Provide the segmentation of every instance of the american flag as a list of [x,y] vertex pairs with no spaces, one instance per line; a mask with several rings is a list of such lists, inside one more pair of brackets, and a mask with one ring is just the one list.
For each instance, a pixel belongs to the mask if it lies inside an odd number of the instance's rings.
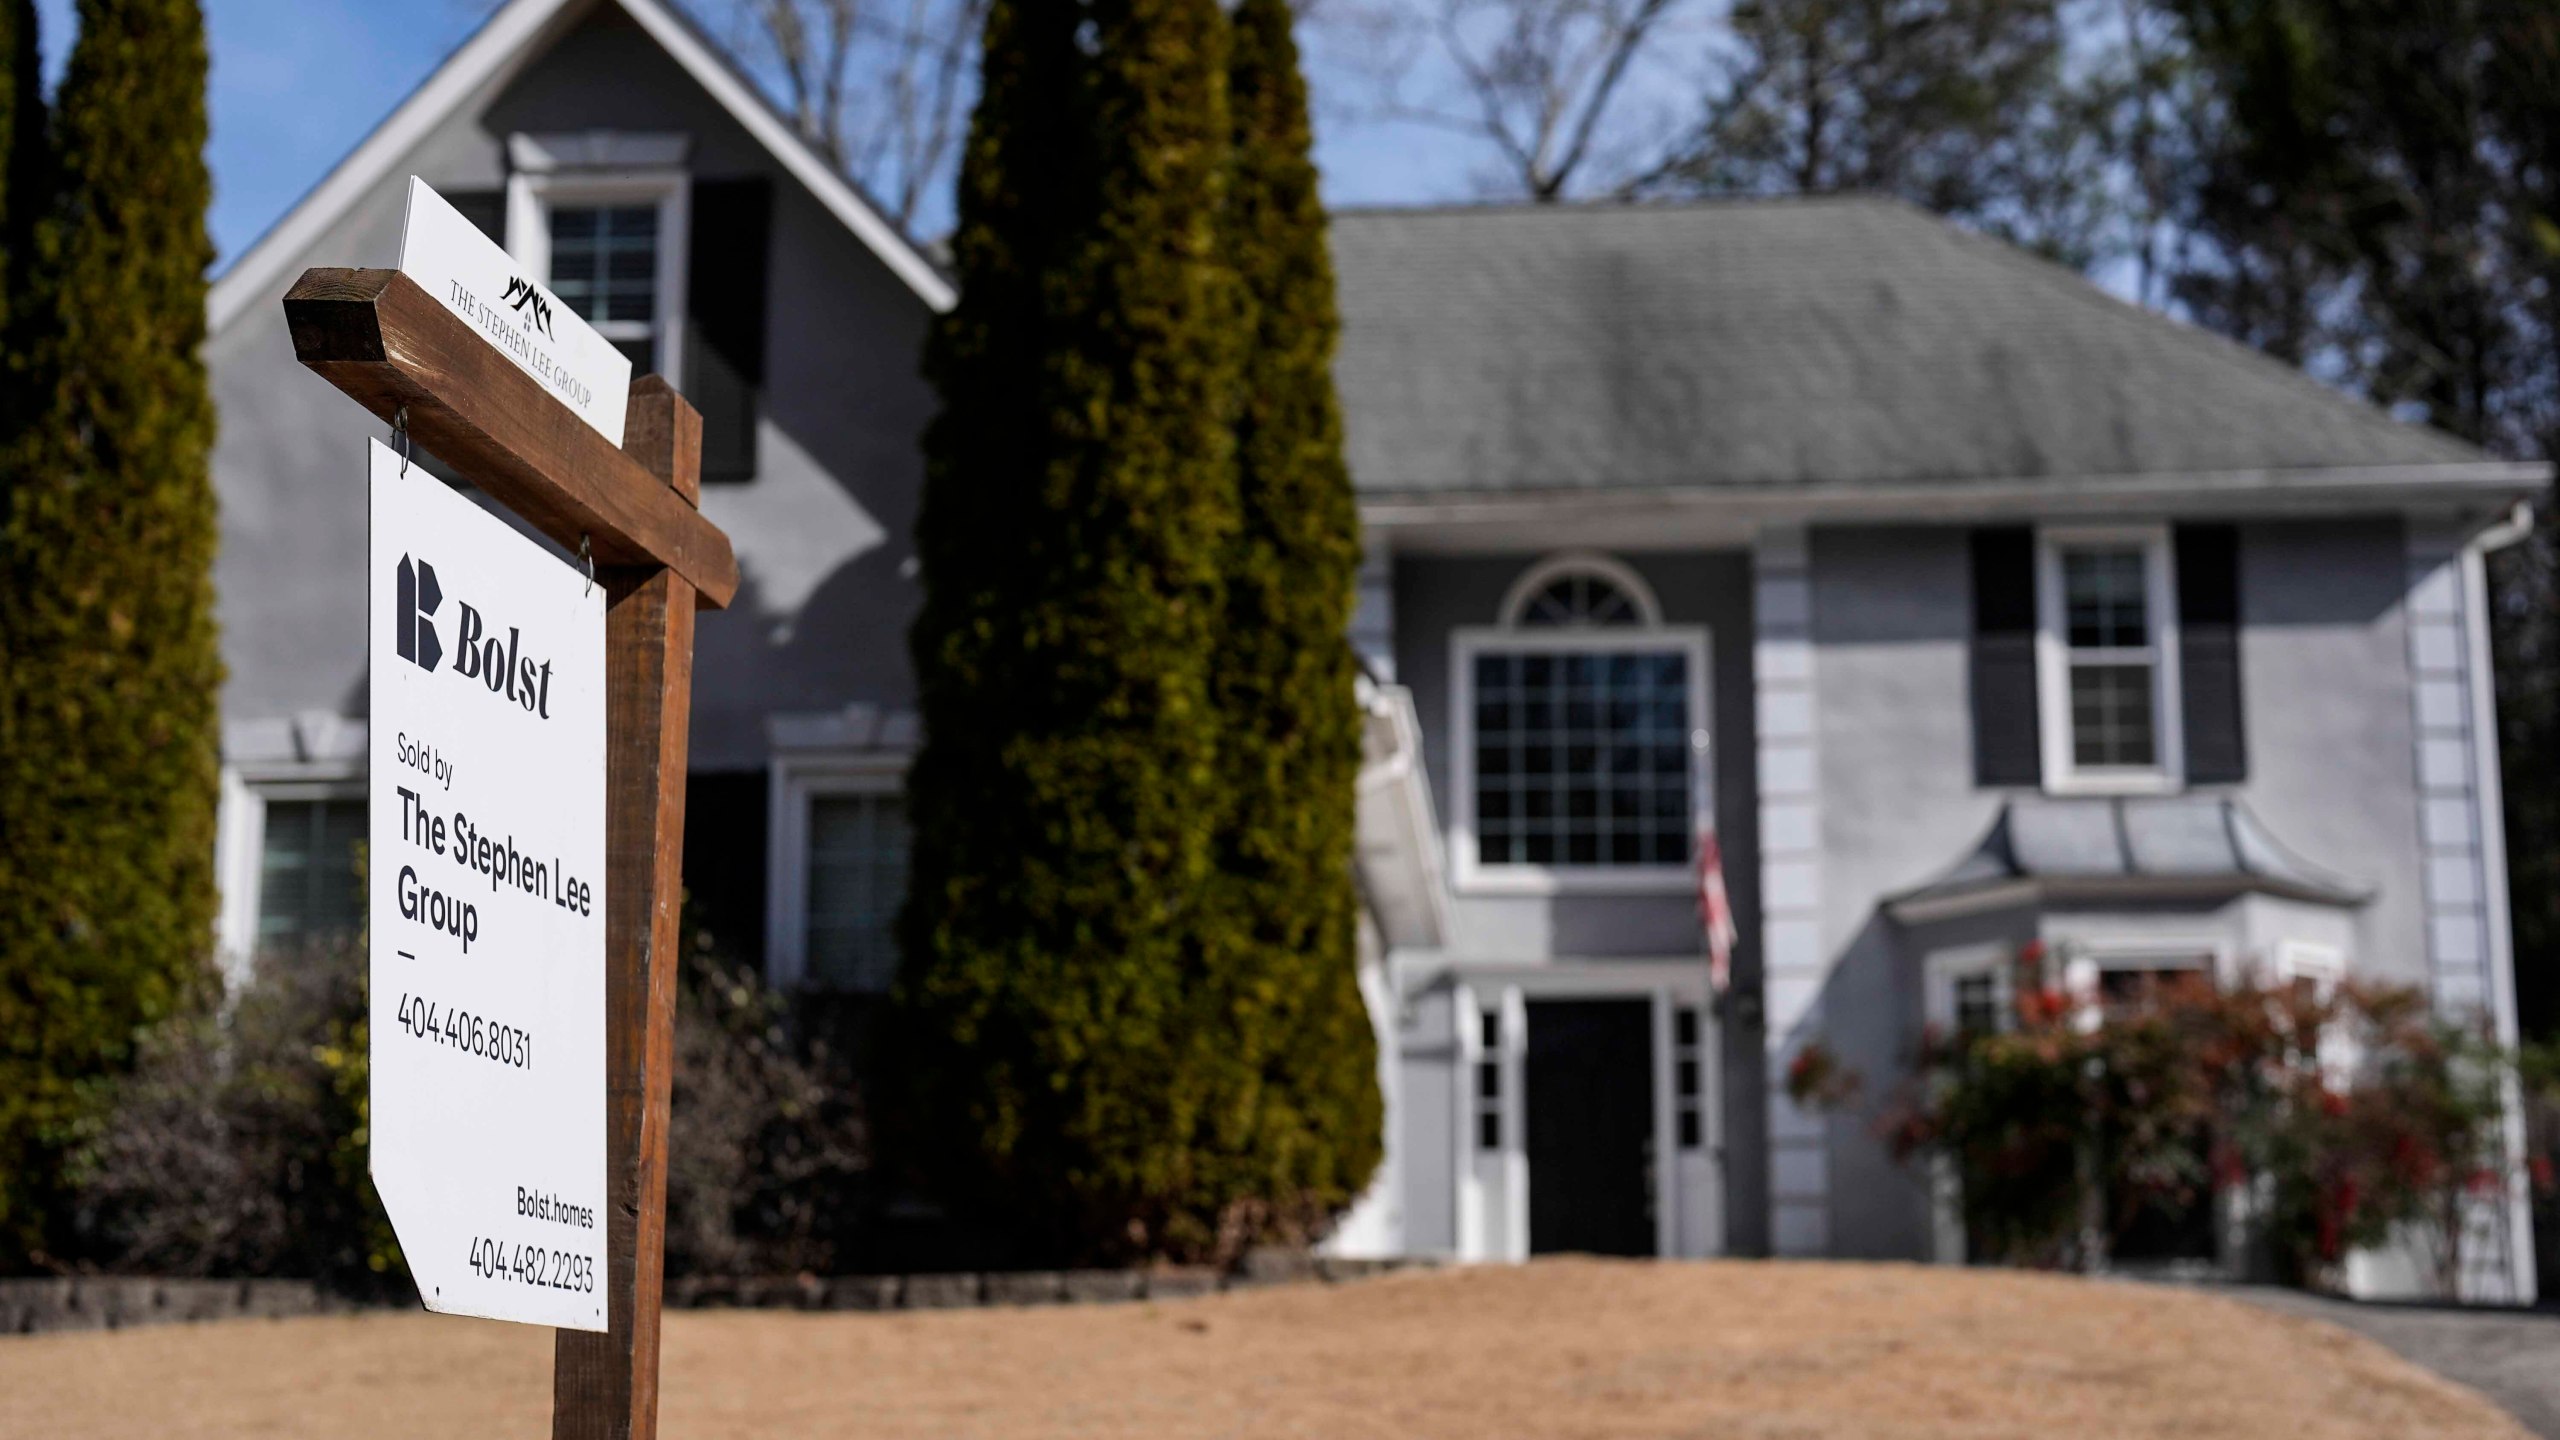
[[1715,823],[1709,762],[1710,752],[1706,733],[1701,729],[1692,736],[1692,801],[1696,827],[1694,848],[1698,887],[1698,909],[1708,955],[1712,993],[1721,996],[1729,989],[1731,958],[1738,936],[1726,884],[1721,848]]
[[1712,992],[1720,996],[1729,989],[1731,956],[1738,937],[1727,891],[1719,840],[1711,817],[1701,816],[1697,834],[1698,905],[1709,961]]

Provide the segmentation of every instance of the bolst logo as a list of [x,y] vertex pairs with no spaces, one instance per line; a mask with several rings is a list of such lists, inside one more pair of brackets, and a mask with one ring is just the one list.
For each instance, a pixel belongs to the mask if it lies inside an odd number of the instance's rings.
[[396,569],[396,646],[398,655],[432,673],[442,658],[441,645],[431,619],[443,599],[434,569],[421,560],[414,565],[410,557],[404,554]]
[[[523,654],[521,628],[507,625],[503,641],[495,635],[496,628],[470,603],[458,600],[458,645],[452,674],[478,681],[492,694],[500,694],[547,720],[548,695],[553,663]],[[405,554],[395,568],[395,646],[399,656],[433,673],[443,658],[443,647],[433,620],[444,598],[434,567]]]

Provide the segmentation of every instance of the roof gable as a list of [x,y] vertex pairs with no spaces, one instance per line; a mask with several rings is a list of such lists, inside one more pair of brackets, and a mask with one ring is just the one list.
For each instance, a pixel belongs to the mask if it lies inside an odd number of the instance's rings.
[[1337,364],[1352,472],[1365,495],[1533,494],[1600,490],[1795,491],[1814,486],[1944,488],[1993,481],[2084,491],[2159,477],[2514,469],[2454,437],[2402,422],[2233,342],[2120,301],[2071,272],[1892,200],[1837,197],[1664,206],[1517,207],[1341,213],[1333,227],[1344,327]]
[[207,324],[217,332],[285,280],[284,272],[401,162],[423,138],[472,99],[502,88],[597,5],[614,5],[632,20],[927,306],[946,311],[957,296],[952,284],[913,243],[767,104],[756,88],[688,19],[662,0],[508,0],[333,169],[230,266],[210,288]]

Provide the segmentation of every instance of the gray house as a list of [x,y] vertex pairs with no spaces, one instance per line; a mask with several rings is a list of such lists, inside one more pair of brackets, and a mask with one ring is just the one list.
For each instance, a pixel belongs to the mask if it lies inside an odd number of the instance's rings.
[[[2119,303],[2068,273],[1890,202],[1844,199],[1664,207],[1359,212],[1336,218],[1350,458],[1371,545],[1355,628],[1370,719],[1358,861],[1369,913],[1363,966],[1390,1104],[1389,1165],[1335,1245],[1499,1261],[1550,1250],[1964,1258],[1944,1185],[1892,1161],[1862,1117],[1799,1112],[1777,1078],[1811,1041],[1889,1076],[1929,1024],[2002,1024],[2015,954],[2041,940],[2059,979],[2091,998],[2164,971],[2403,980],[2513,1036],[2515,1014],[2481,566],[2550,478],[2350,401],[2245,350]],[[887,984],[906,841],[899,778],[917,739],[906,650],[920,427],[933,407],[914,360],[950,282],[809,149],[665,0],[512,0],[218,283],[212,302],[226,656],[223,947],[232,958],[352,920],[364,729],[362,416],[293,363],[277,299],[304,265],[390,262],[406,176],[422,175],[706,413],[705,511],[734,537],[746,583],[736,606],[700,625],[686,877],[709,922],[786,984],[858,1003]],[[2520,1194],[2480,1208],[2467,1290],[2528,1299],[2534,1272]],[[1729,994],[1710,993],[1693,856],[1701,816],[1713,819],[1740,934]],[[2234,1265],[2211,1216],[2161,1216],[2127,1259]],[[2406,1256],[2369,1255],[2352,1278],[2373,1294],[2412,1284]]]

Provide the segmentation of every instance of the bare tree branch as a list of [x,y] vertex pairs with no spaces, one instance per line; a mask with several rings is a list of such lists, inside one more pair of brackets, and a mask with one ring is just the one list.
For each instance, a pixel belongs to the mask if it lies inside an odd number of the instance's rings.
[[933,214],[948,188],[974,87],[974,57],[990,0],[690,0],[705,20],[720,25],[748,68],[778,95],[796,128],[833,164],[863,186],[901,227],[910,229]]
[[1347,69],[1364,77],[1372,96],[1354,112],[1370,119],[1427,125],[1477,138],[1499,157],[1506,187],[1535,200],[1554,201],[1596,186],[1584,183],[1614,149],[1658,150],[1669,135],[1612,147],[1629,118],[1628,90],[1673,22],[1705,11],[1704,0],[1335,0],[1309,21]]

